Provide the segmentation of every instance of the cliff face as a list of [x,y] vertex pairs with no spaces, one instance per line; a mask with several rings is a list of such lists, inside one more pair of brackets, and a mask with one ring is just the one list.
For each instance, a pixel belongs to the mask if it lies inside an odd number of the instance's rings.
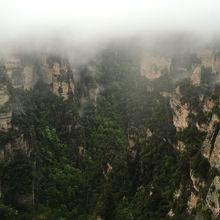
[[0,110],[1,108],[0,117],[0,131],[7,131],[11,126],[11,122],[12,112],[6,106],[10,99],[7,87],[8,86],[3,83],[1,83],[0,86]]
[[11,129],[11,123],[12,113],[10,112],[6,112],[8,113],[1,113],[0,116],[0,131],[7,131],[10,127]]
[[209,49],[205,49],[203,50],[198,50],[197,53],[198,58],[201,60],[201,64],[206,68],[210,68],[214,74],[215,73],[217,75],[217,79],[218,83],[220,80],[219,76],[220,72],[220,55],[219,50]]
[[[39,158],[46,153],[46,162],[56,147],[58,151],[57,159],[61,158],[59,153],[67,146],[74,155],[70,160],[76,159],[78,165],[84,162],[79,160],[90,153],[89,160],[95,158],[96,168],[100,166],[102,171],[100,183],[110,181],[112,176],[119,173],[115,180],[126,177],[120,168],[129,165],[129,184],[124,187],[129,187],[130,179],[134,179],[134,188],[140,178],[140,184],[134,197],[143,197],[140,203],[142,205],[147,201],[149,208],[154,201],[155,205],[154,210],[159,210],[157,201],[165,201],[165,215],[171,218],[178,218],[178,212],[183,212],[193,216],[197,209],[200,209],[201,204],[212,211],[213,216],[217,216],[220,210],[219,206],[219,174],[214,173],[208,180],[209,169],[220,168],[220,155],[219,95],[214,93],[215,89],[213,85],[203,84],[203,68],[211,67],[212,73],[217,70],[220,59],[214,57],[213,53],[209,51],[201,51],[196,54],[192,53],[177,55],[169,58],[157,55],[145,56],[142,61],[141,74],[151,80],[138,76],[129,78],[128,73],[120,75],[123,68],[117,68],[121,63],[107,61],[101,71],[107,71],[104,77],[99,73],[89,74],[94,71],[80,71],[81,77],[77,86],[77,98],[79,117],[70,103],[65,101],[74,94],[75,86],[73,78],[73,69],[67,60],[61,57],[43,54],[28,59],[21,56],[13,56],[6,58],[2,64],[4,73],[7,77],[0,84],[0,132],[4,134],[8,131],[19,129],[12,122],[13,109],[11,103],[13,98],[10,89],[14,92],[29,90],[26,94],[31,94],[36,83],[40,80],[47,84],[52,92],[64,99],[55,99],[50,110],[53,114],[47,114],[48,104],[44,102],[35,103],[35,115],[31,116],[32,127],[23,130],[0,149],[0,161],[4,161],[17,150],[21,149],[27,156],[31,155],[31,143],[33,137],[38,144],[38,134],[42,135],[44,142],[40,142],[43,151]],[[172,83],[172,88],[164,89],[162,84],[166,83],[161,76],[168,76]],[[87,144],[92,149],[94,144],[97,149],[106,145],[98,158],[99,151],[95,149],[94,152],[87,148]],[[123,159],[118,158],[116,163],[109,161],[109,157],[113,158],[124,155]],[[40,109],[43,116],[38,116],[38,106],[42,105],[47,108]],[[37,130],[37,135],[29,133],[33,126]],[[34,120],[35,116],[40,123],[40,130]],[[21,204],[29,198],[19,197]],[[53,119],[57,120],[52,129],[50,124]],[[147,185],[145,191],[138,191],[143,185]],[[44,124],[44,117],[48,117],[48,124]],[[97,219],[106,219],[99,213]],[[124,145],[126,149],[122,154],[120,150]],[[114,132],[119,125],[120,129],[116,134]],[[118,139],[119,143],[117,145],[113,142]],[[123,194],[123,202],[127,200]],[[100,129],[96,127],[100,122]],[[119,189],[122,181],[117,185]],[[59,140],[56,136],[59,131]],[[108,74],[113,74],[112,79]],[[60,144],[65,139],[65,144]],[[126,162],[121,166],[121,161]],[[124,81],[120,85],[120,79]],[[68,165],[66,169],[69,175]],[[137,87],[133,86],[135,81]],[[90,169],[88,175],[92,174]],[[106,65],[110,70],[106,70]],[[108,84],[109,80],[113,84]],[[77,105],[74,100],[73,105]],[[52,182],[60,179],[56,178]],[[47,151],[43,150],[48,147]]]
[[187,103],[183,104],[181,102],[181,95],[179,87],[177,87],[175,93],[171,95],[170,101],[170,105],[173,111],[173,123],[177,130],[178,131],[182,129],[184,129],[188,127],[188,117],[190,110],[189,112],[189,107]]
[[218,51],[217,51],[213,53],[212,60],[212,68],[213,72],[215,72],[220,73],[220,52]]
[[212,152],[210,152],[210,156],[209,160],[212,167],[213,166],[217,168],[220,168],[220,132],[218,131],[217,137],[216,137]]
[[29,65],[22,65],[20,58],[11,57],[7,57],[3,62],[3,67],[4,65],[5,69],[7,75],[10,80],[11,84],[14,88],[19,88],[28,89],[32,88],[35,82],[34,77],[33,66],[34,65],[30,63]]
[[7,90],[7,86],[3,84],[3,86],[1,83],[0,92],[0,106],[2,106],[9,101],[9,96]]
[[51,85],[51,88],[54,93],[59,96],[63,96],[65,100],[66,99],[68,98],[68,94],[72,93],[73,95],[74,91],[74,84],[72,72],[70,65],[66,60],[62,59],[54,59],[46,56],[42,56],[41,59],[40,65],[41,73],[43,79],[47,84]]
[[197,64],[199,65],[195,65],[193,68],[191,77],[191,81],[193,85],[198,86],[200,85],[201,79],[201,64]]
[[208,206],[212,211],[214,214],[213,220],[214,219],[218,219],[220,212],[220,200],[219,202],[220,194],[220,177],[218,176],[216,176],[213,181],[210,187],[206,197],[206,202]]
[[32,88],[39,79],[43,81],[51,86],[51,90],[57,95],[62,96],[67,99],[69,93],[74,93],[74,84],[72,72],[72,68],[66,59],[59,57],[52,56],[48,54],[44,55],[40,54],[35,56],[30,59],[20,57],[19,55],[15,56],[10,56],[4,59],[3,60],[2,64],[4,67],[7,75],[13,88],[18,88],[28,90]]
[[49,85],[50,85],[51,91],[55,94],[63,97],[65,101],[70,94],[74,94],[74,82],[73,78],[72,69],[70,65],[67,60],[59,57],[55,57],[48,55],[37,55],[30,59],[25,59],[21,55],[13,56],[4,57],[0,64],[1,70],[1,77],[8,77],[0,83],[0,131],[7,131],[11,126],[12,110],[9,103],[10,99],[9,89],[7,85],[11,86],[16,89],[28,90],[32,89],[37,81],[41,80]]
[[[220,135],[219,112],[217,109],[219,108],[219,94],[216,89],[219,87],[220,63],[220,54],[218,51],[207,49],[201,50],[193,51],[193,54],[188,53],[188,57],[185,55],[178,55],[170,58],[169,69],[170,75],[174,77],[172,79],[176,84],[176,89],[171,92],[163,91],[160,94],[169,99],[169,103],[172,110],[173,124],[178,134],[182,134],[179,137],[186,131],[193,128],[195,131],[205,135],[201,139],[201,144],[199,147],[202,157],[207,159],[203,162],[209,164],[208,166],[217,170],[209,182],[205,179],[198,176],[191,167],[189,174],[191,182],[191,188],[187,202],[187,209],[190,214],[199,205],[200,201],[204,199],[205,206],[209,208],[213,215],[213,219],[218,219],[220,214],[219,194],[220,188],[220,179],[219,175],[220,165]],[[178,139],[176,143],[173,147],[181,154],[184,155],[189,149],[189,145],[182,139]],[[150,69],[146,67],[142,70],[142,74],[151,80],[158,79],[164,74],[160,71],[155,72],[154,77],[147,70],[144,75],[144,70]],[[182,78],[183,79],[188,79],[192,93],[190,93],[185,90],[185,95],[180,88]],[[200,192],[205,190],[206,188],[205,199],[201,197]],[[175,215],[175,210],[171,209],[167,216]],[[148,63],[145,59],[145,64],[149,67],[152,60],[150,57]],[[157,59],[159,64],[164,58],[160,58]],[[210,82],[208,91],[204,91]],[[154,58],[154,63],[158,63],[155,57]],[[194,143],[190,143],[191,147],[195,144]],[[197,169],[200,164],[197,164]],[[165,65],[161,69],[166,67]],[[172,73],[176,73],[173,76]],[[183,87],[187,85],[185,83]]]
[[171,62],[171,59],[163,56],[157,55],[146,55],[142,58],[141,65],[141,75],[145,76],[149,79],[151,80],[159,78],[164,72],[169,71]]
[[[209,131],[206,138],[203,143],[202,152],[203,156],[207,158],[209,161],[211,166],[218,168],[220,167],[220,136],[219,129],[220,131],[219,122],[217,121],[213,122],[212,120],[210,124],[210,127],[212,127]],[[216,120],[218,120],[217,118]]]
[[176,73],[180,72],[181,75],[183,72],[187,73],[187,72],[191,75],[192,84],[196,85],[200,85],[201,75],[201,67],[209,68],[218,75],[218,79],[219,81],[220,65],[220,52],[210,49],[197,49],[190,52],[184,53],[176,52],[176,54],[168,56],[164,56],[163,54],[152,55],[148,54],[143,56],[141,63],[140,70],[141,74],[151,80],[157,79],[162,75],[168,71],[172,71]]

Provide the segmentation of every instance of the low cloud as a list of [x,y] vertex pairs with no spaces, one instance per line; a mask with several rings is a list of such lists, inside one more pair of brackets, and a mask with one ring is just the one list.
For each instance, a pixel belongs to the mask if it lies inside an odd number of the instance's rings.
[[8,0],[0,2],[0,26],[1,30],[0,45],[3,49],[6,46],[13,48],[21,48],[28,47],[37,48],[39,45],[45,49],[55,47],[69,48],[74,49],[81,46],[90,48],[91,45],[98,47],[104,43],[112,39],[121,39],[138,35],[149,36],[152,38],[169,34],[186,32],[194,34],[208,40],[219,33],[220,13],[220,2],[217,0],[157,0],[153,1],[147,0],[113,0],[109,1],[105,0],[40,0]]

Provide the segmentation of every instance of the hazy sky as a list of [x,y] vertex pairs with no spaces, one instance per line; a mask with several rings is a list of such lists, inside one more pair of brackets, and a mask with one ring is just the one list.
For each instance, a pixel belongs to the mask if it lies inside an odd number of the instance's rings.
[[164,31],[192,31],[203,34],[213,34],[219,31],[220,25],[220,0],[126,0],[36,0],[0,0],[0,26],[1,30],[0,41],[3,42],[13,40],[24,39],[24,37],[33,37],[36,39],[43,39],[49,36],[57,36],[65,38],[69,36],[74,36],[80,39],[91,39],[100,37],[115,36],[120,36],[134,34],[143,31],[153,32]]

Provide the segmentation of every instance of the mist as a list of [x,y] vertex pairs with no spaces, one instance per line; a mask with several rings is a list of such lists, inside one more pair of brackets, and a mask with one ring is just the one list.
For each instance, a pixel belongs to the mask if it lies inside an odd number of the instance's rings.
[[120,36],[130,34],[135,34],[141,31],[161,32],[166,31],[189,31],[206,34],[213,34],[219,31],[219,25],[220,18],[219,13],[220,5],[219,1],[215,0],[210,1],[206,0],[201,1],[197,0],[190,1],[170,0],[164,1],[160,0],[152,1],[128,1],[122,0],[104,1],[98,0],[88,1],[84,0],[80,1],[72,0],[74,1],[66,0],[61,1],[53,0],[40,1],[27,0],[15,1],[17,0],[0,1],[0,13],[1,39],[17,39],[28,36],[34,36],[40,39],[44,36],[49,37],[61,36],[65,38],[69,35],[79,37],[78,40],[92,39],[99,37],[105,37]]
[[1,30],[0,45],[2,49],[11,49],[26,50],[43,48],[44,50],[59,49],[63,51],[82,50],[86,50],[92,53],[100,48],[107,43],[113,40],[121,40],[132,37],[140,36],[150,43],[155,42],[155,38],[162,38],[177,34],[184,33],[195,36],[197,41],[207,41],[219,35],[220,12],[220,2],[216,0],[192,0],[181,1],[179,0],[161,0],[149,1],[135,0],[137,1],[115,0],[110,1],[96,0],[91,1],[83,0],[79,1],[73,0],[65,0],[61,1],[55,0],[41,0],[37,1],[31,0],[10,0],[0,2],[0,26]]

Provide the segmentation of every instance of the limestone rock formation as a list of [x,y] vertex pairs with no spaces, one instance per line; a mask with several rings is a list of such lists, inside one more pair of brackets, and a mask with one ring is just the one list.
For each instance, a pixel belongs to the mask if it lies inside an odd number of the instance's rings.
[[213,148],[213,150],[209,153],[211,153],[210,156],[209,160],[212,167],[213,166],[217,168],[220,168],[220,132],[219,130],[216,138],[215,141]]
[[195,209],[199,198],[194,192],[191,192],[191,194],[187,203],[188,209],[189,214],[191,212],[194,207]]
[[182,189],[182,187],[181,187],[175,191],[173,195],[173,199],[176,200],[180,197]]
[[186,144],[185,146],[184,142],[178,140],[176,145],[174,145],[174,147],[177,151],[182,152],[184,152],[186,149]]
[[34,69],[33,65],[28,65],[30,66],[25,66],[23,70],[23,88],[26,90],[28,90],[32,88],[34,84],[35,80],[34,79],[35,75],[34,77]]
[[152,132],[148,127],[146,131],[146,136],[148,140],[152,137],[153,133]]
[[202,149],[201,151],[203,156],[209,160],[211,166],[218,168],[220,167],[220,126],[218,121],[212,121],[215,119],[212,119],[210,123],[211,125],[212,123],[212,128],[209,128],[208,133],[203,143]]
[[7,75],[10,77],[11,77],[11,76],[13,72],[13,71],[18,70],[21,66],[21,64],[20,59],[13,56],[10,57],[10,56],[4,59],[6,60],[2,61],[4,62],[4,66],[6,70]]
[[132,161],[133,160],[134,160],[136,156],[137,152],[137,145],[136,147],[137,138],[135,134],[129,134],[128,137],[128,151]]
[[200,65],[196,65],[193,69],[191,77],[191,80],[192,84],[196,86],[200,85],[201,79],[201,65],[199,64]]
[[216,51],[213,56],[212,59],[212,68],[213,72],[220,73],[220,51]]
[[1,108],[0,115],[0,131],[6,131],[11,127],[11,123],[12,113],[10,110],[4,110],[3,112],[2,108],[4,108],[7,103],[8,103],[9,99],[10,98],[8,93],[7,86],[3,84],[1,84],[0,87],[0,110]]
[[172,109],[174,114],[173,115],[173,123],[177,130],[178,131],[184,129],[188,127],[188,116],[190,112],[189,107],[187,103],[183,104],[181,102],[181,95],[178,87],[175,94],[173,94],[170,100],[170,105]]
[[186,53],[182,53],[176,52],[176,54],[165,56],[161,54],[147,54],[143,55],[143,57],[141,61],[141,65],[140,69],[141,75],[146,76],[148,79],[153,80],[159,78],[167,70],[171,70],[172,73],[173,71],[178,79],[184,77],[182,73],[184,72],[184,76],[190,73],[191,79],[192,84],[196,86],[200,85],[201,79],[201,71],[202,67],[206,68],[210,68],[213,73],[216,73],[218,79],[216,80],[220,81],[220,52],[209,48],[201,48],[199,49],[195,49],[190,52]]
[[69,92],[70,93],[74,93],[74,82],[71,74],[71,70],[70,66],[66,60],[62,59],[55,59],[48,57],[44,55],[44,56],[41,57],[42,69],[42,76],[44,81],[50,85],[51,85],[52,90],[56,95],[65,97],[63,98],[67,100]]
[[0,87],[0,106],[2,106],[8,102],[9,101],[9,97],[7,89],[7,86],[3,84],[1,84]]
[[206,202],[207,206],[211,209],[215,217],[216,216],[219,214],[220,210],[220,200],[219,202],[220,194],[220,177],[218,176],[216,176],[213,181],[208,191],[206,198]]
[[167,215],[170,217],[174,217],[175,216],[175,212],[174,214],[173,209],[170,209]]
[[208,68],[212,68],[212,63],[213,51],[210,49],[198,49],[200,50],[196,50],[195,52],[200,60],[201,60],[201,64],[205,67]]
[[0,113],[0,131],[7,131],[10,127],[11,129],[11,124],[12,112],[7,112],[9,113]]
[[170,69],[170,65],[171,59],[160,55],[155,55],[149,56],[151,55],[145,55],[142,60],[141,65],[141,75],[145,76],[149,79],[152,80],[160,77],[161,76],[163,71],[168,70]]
[[67,99],[69,94],[74,92],[74,84],[71,67],[67,60],[60,57],[54,57],[48,54],[42,54],[35,57],[35,61],[37,60],[37,62],[29,61],[30,62],[22,62],[20,58],[13,56],[9,56],[3,60],[3,64],[7,75],[13,87],[27,90],[31,89],[39,79],[43,80],[46,83],[51,86],[51,90],[57,95],[62,96]]
[[5,145],[4,148],[3,147],[0,151],[0,161],[6,160],[4,159],[7,158],[11,157],[12,153],[12,147],[11,143],[9,143]]
[[213,100],[210,98],[209,99],[205,99],[203,105],[203,111],[206,112],[211,112],[215,104]]
[[197,192],[201,191],[199,190],[205,186],[205,182],[198,177],[195,176],[192,169],[191,171],[190,169],[190,177],[192,181],[193,185],[193,187]]

